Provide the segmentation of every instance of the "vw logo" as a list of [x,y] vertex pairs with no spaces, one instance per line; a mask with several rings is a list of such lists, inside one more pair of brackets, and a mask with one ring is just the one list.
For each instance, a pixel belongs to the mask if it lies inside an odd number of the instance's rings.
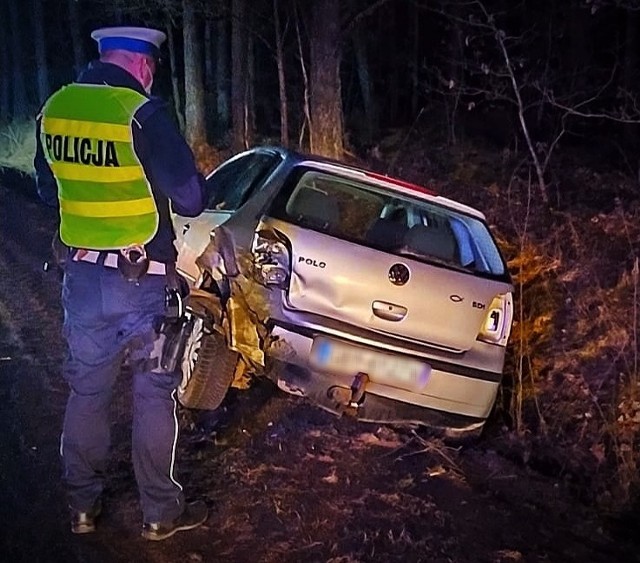
[[410,277],[410,273],[408,268],[404,264],[396,263],[390,269],[388,275],[389,280],[395,285],[400,286],[405,285],[408,281]]

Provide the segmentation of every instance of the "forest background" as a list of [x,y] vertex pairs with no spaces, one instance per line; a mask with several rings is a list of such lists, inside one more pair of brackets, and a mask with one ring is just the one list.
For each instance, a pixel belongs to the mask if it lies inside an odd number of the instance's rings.
[[258,144],[277,144],[356,163],[433,188],[485,212],[508,259],[516,288],[516,317],[500,399],[487,430],[513,460],[566,480],[580,498],[604,511],[621,512],[636,507],[640,483],[640,389],[638,331],[640,300],[639,229],[640,150],[640,1],[636,0],[468,0],[24,0],[0,0],[0,142],[0,166],[32,173],[35,116],[41,103],[57,88],[72,80],[96,54],[90,30],[107,25],[148,25],[164,30],[168,37],[153,93],[163,96],[206,173],[229,155]]

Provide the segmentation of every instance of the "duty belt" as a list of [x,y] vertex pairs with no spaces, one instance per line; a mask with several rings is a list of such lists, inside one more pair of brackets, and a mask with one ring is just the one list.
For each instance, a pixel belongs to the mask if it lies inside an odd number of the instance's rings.
[[[102,265],[106,267],[118,269],[118,253],[81,249],[75,249],[72,254],[72,260],[77,262],[79,261]],[[167,266],[165,263],[152,260],[149,260],[146,274],[155,275],[167,275]]]

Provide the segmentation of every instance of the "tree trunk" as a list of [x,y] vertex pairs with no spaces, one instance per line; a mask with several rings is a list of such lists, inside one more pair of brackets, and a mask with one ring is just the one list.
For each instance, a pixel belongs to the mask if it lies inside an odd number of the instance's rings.
[[189,144],[193,147],[206,142],[206,132],[204,112],[204,88],[202,74],[202,59],[199,46],[195,0],[183,0],[184,57],[185,79],[185,136]]
[[24,73],[25,66],[22,59],[23,49],[21,38],[21,32],[19,6],[19,2],[9,2],[9,22],[11,30],[11,54],[13,70],[11,77],[11,81],[13,85],[13,95],[12,116],[15,118],[25,117],[28,113],[28,104],[25,78]]
[[246,113],[247,75],[247,64],[248,46],[246,20],[247,12],[247,0],[232,0],[232,47],[231,98],[232,128],[232,148],[234,152],[239,152],[248,148],[248,125]]
[[276,59],[278,75],[279,94],[280,106],[280,142],[285,147],[289,147],[288,112],[288,106],[285,77],[283,44],[284,40],[281,29],[278,0],[273,0],[273,6],[275,29],[276,51]]
[[[400,65],[396,64],[392,64],[385,81],[386,85],[386,93],[389,108],[388,113],[385,117],[390,122],[397,123],[400,113],[400,95],[402,91],[400,84]],[[391,35],[399,36],[398,23],[397,21],[396,10],[390,10],[385,20]],[[381,19],[385,14],[381,11],[380,15]]]
[[204,52],[205,85],[206,93],[211,93],[214,91],[215,81],[215,73],[213,53],[214,51],[213,45],[214,41],[214,23],[208,18],[205,23]]
[[248,148],[253,144],[256,127],[255,98],[255,59],[254,40],[252,35],[248,35],[247,40],[247,79],[245,85],[245,119],[246,123],[245,134],[245,146]]
[[[0,121],[8,121],[10,114],[10,79],[11,71],[9,49],[9,40],[8,33],[4,33],[0,35]],[[0,6],[0,21],[6,21],[6,11],[1,3]]]
[[221,133],[227,130],[230,122],[230,94],[229,90],[230,80],[229,74],[228,23],[227,19],[220,19],[217,24],[216,73],[216,96],[218,124]]
[[169,54],[169,60],[172,88],[172,94],[176,118],[180,129],[184,134],[185,128],[185,121],[182,106],[182,99],[177,68],[176,66],[175,43],[172,20],[169,15],[166,15],[165,20],[165,26],[167,34],[167,47]]
[[311,152],[338,159],[343,156],[343,133],[341,87],[339,72],[341,53],[340,18],[340,0],[316,0],[312,6],[312,15],[310,25],[310,83],[311,139]]
[[217,105],[216,95],[217,91],[215,81],[216,76],[215,67],[215,50],[216,46],[215,31],[215,24],[209,16],[205,21],[204,26],[204,73],[205,95],[205,106],[206,130],[214,132],[216,138],[220,133],[217,129],[216,103]]
[[34,31],[34,40],[36,60],[37,84],[38,99],[39,103],[43,103],[50,93],[49,74],[46,52],[46,45],[44,32],[43,11],[42,0],[32,0]]
[[412,49],[411,55],[412,59],[411,70],[411,112],[414,117],[418,112],[418,102],[420,91],[419,76],[419,72],[421,65],[421,57],[420,50],[421,40],[420,31],[421,27],[420,16],[420,12],[417,7],[409,8],[414,10],[413,17],[413,28],[411,32],[412,38]]
[[[447,107],[448,133],[448,143],[453,146],[457,145],[458,139],[458,114],[462,93],[465,89],[464,78],[465,80],[464,70],[465,66],[464,41],[463,32],[459,22],[464,20],[464,15],[459,4],[455,4],[451,6],[452,16],[449,21],[449,54],[448,75],[444,78],[449,80],[449,85],[443,85],[448,89],[449,95],[445,95],[445,103]],[[414,109],[414,115],[417,115],[417,106]],[[419,60],[415,59],[415,64],[419,65]],[[418,87],[417,82],[415,87]]]
[[589,32],[591,18],[587,10],[579,0],[575,0],[571,3],[570,12],[570,17],[568,18],[569,34],[569,47],[566,51],[567,61],[567,73],[571,80],[568,86],[570,92],[584,95],[587,84],[587,70],[590,64],[590,30]]
[[364,110],[364,139],[366,144],[370,145],[377,136],[378,132],[378,114],[374,98],[372,81],[370,72],[366,41],[362,26],[358,26],[353,35],[353,42],[356,61],[356,69],[362,97]]
[[71,37],[72,48],[74,57],[74,72],[76,77],[81,72],[86,63],[86,61],[83,44],[84,44],[84,38],[82,34],[82,27],[79,14],[80,10],[79,5],[81,0],[68,0],[67,2],[69,13],[69,21],[68,30]]
[[308,145],[310,150],[311,142],[311,123],[310,100],[309,74],[307,71],[307,66],[304,54],[301,30],[301,19],[297,8],[297,4],[294,4],[294,14],[298,55],[303,84],[303,118],[298,137],[298,147],[304,147],[305,132],[308,128],[309,141]]

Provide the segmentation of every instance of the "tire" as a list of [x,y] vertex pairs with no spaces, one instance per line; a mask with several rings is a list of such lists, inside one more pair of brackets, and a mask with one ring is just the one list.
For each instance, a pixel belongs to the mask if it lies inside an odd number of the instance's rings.
[[216,332],[207,329],[204,319],[194,315],[192,329],[188,335],[182,362],[182,380],[177,391],[177,397],[181,404],[187,408],[213,410],[220,406],[234,378],[236,368],[239,358],[239,354],[228,349],[223,336]]

